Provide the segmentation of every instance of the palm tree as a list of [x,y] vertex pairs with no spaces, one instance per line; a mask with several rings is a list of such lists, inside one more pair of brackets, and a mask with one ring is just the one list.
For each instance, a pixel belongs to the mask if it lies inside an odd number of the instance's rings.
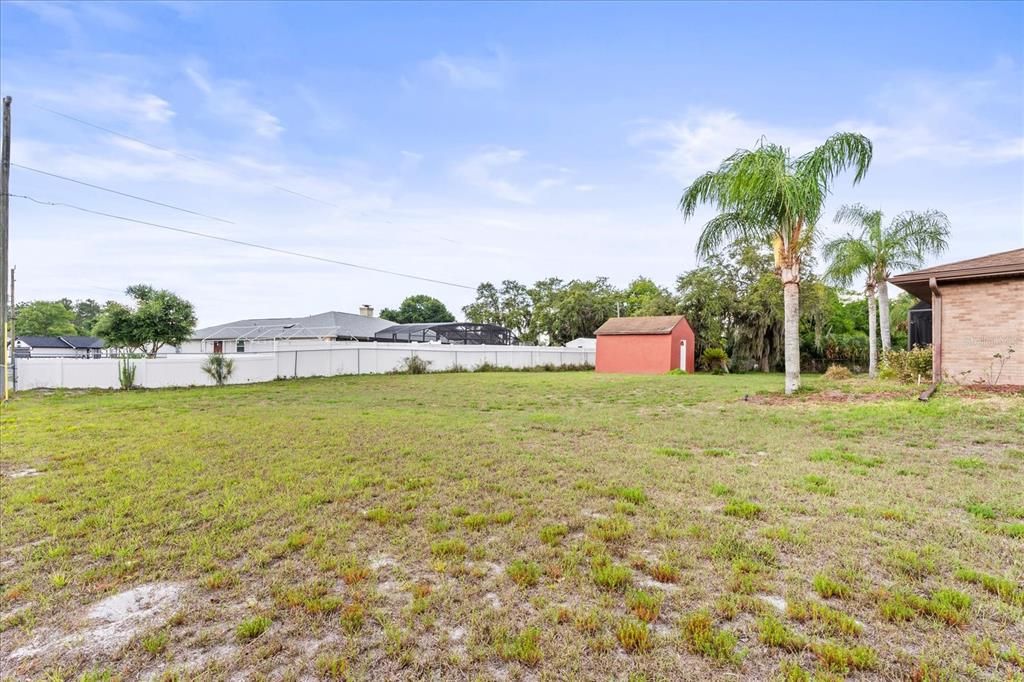
[[686,219],[692,218],[697,207],[705,203],[712,204],[720,213],[705,225],[697,244],[698,257],[707,257],[727,242],[742,238],[752,241],[772,244],[775,252],[775,263],[783,285],[784,301],[785,391],[789,395],[800,387],[799,320],[799,288],[801,263],[813,246],[817,224],[833,182],[840,173],[849,168],[855,169],[854,184],[858,183],[868,170],[872,155],[872,144],[864,135],[838,132],[808,154],[793,159],[787,148],[762,141],[752,150],[739,150],[723,161],[717,170],[705,173],[684,190],[679,207]]
[[[859,204],[840,207],[834,222],[848,224],[860,229],[859,236],[847,235],[826,245],[824,255],[831,262],[830,271],[836,281],[847,285],[858,272],[866,271],[869,282],[877,292],[879,325],[883,352],[891,350],[890,314],[887,283],[892,270],[911,270],[922,266],[926,256],[939,254],[947,248],[950,229],[950,222],[945,214],[936,210],[917,212],[909,211],[897,215],[886,228],[882,227],[883,213],[879,210],[870,210]],[[873,299],[869,292],[869,328],[874,324]]]
[[[877,329],[876,298],[877,286],[875,265],[876,255],[868,241],[847,235],[824,244],[823,255],[829,264],[825,274],[826,278],[841,286],[848,287],[859,274],[865,274],[865,292],[868,310],[869,362],[869,377],[873,378],[877,377],[877,362],[878,358],[877,345],[878,334]],[[880,224],[881,212],[877,211],[863,216],[867,222],[874,221]],[[836,222],[842,222],[840,216],[851,207],[843,206],[837,215]]]

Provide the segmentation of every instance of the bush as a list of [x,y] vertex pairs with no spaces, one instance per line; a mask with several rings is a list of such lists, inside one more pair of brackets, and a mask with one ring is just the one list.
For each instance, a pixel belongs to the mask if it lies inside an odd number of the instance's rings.
[[424,374],[429,372],[430,361],[425,360],[418,356],[413,355],[404,358],[393,373],[400,374]]
[[924,347],[916,346],[910,350],[892,350],[883,354],[881,372],[882,378],[896,378],[905,382],[918,382],[922,380],[931,381],[932,350],[930,346]]
[[215,381],[216,385],[221,386],[229,379],[233,372],[234,368],[234,361],[220,353],[212,353],[204,362],[201,367],[202,371],[209,375]]
[[136,367],[135,363],[131,362],[129,358],[126,356],[120,360],[118,371],[118,376],[120,388],[124,390],[130,390],[135,387]]
[[833,364],[828,367],[823,378],[834,381],[850,379],[853,375],[849,368],[837,364]]
[[701,357],[704,367],[714,374],[721,374],[728,373],[729,357],[727,353],[721,348],[712,347],[704,350]]

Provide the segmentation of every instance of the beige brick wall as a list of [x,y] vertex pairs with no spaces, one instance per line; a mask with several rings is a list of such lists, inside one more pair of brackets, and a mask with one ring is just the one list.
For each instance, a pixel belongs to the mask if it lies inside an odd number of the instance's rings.
[[[987,379],[997,371],[999,361],[992,358],[995,353],[1006,355],[1010,346],[1016,350],[1004,367],[998,383],[1024,385],[1024,277],[959,284],[939,284],[942,295],[942,372],[948,379],[971,382],[981,378]],[[969,370],[970,374],[960,375]]]

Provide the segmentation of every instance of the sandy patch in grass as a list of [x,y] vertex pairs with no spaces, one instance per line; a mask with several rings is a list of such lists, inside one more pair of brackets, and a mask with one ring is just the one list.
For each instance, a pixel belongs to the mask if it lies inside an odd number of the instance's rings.
[[56,629],[42,629],[33,640],[10,653],[7,660],[15,664],[28,659],[50,658],[72,650],[76,657],[88,660],[113,653],[126,645],[135,637],[146,629],[160,624],[172,614],[183,588],[181,583],[150,583],[107,597],[88,608],[82,618],[82,626],[63,633]]

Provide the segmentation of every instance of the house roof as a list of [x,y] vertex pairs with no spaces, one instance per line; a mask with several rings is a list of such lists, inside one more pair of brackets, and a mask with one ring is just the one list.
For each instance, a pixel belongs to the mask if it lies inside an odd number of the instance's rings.
[[655,335],[670,334],[679,323],[686,319],[682,316],[670,316],[626,317],[617,317],[609,319],[594,333],[598,336],[605,335]]
[[102,349],[104,345],[103,341],[97,337],[83,336],[19,336],[16,338],[26,345],[32,348],[93,349]]
[[260,318],[248,319],[197,329],[191,337],[195,340],[219,339],[224,340],[246,339],[251,340],[262,339],[266,340],[292,338],[296,339],[317,338],[372,339],[377,331],[393,325],[393,322],[373,317],[335,311],[330,311],[305,317],[285,318]]
[[1024,248],[1022,248],[931,267],[890,277],[889,282],[922,299],[930,299],[929,280],[934,277],[937,282],[964,281],[983,279],[1009,277],[1024,277]]

